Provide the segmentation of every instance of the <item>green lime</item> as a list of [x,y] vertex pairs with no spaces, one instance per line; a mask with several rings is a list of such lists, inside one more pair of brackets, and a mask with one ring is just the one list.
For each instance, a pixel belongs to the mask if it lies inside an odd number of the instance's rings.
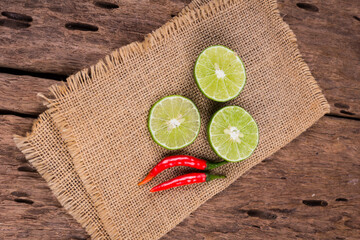
[[189,145],[196,139],[200,129],[200,115],[198,109],[192,101],[182,96],[176,95],[168,96],[161,99],[153,105],[150,111],[148,122],[148,127],[153,140],[159,145],[170,150],[180,149]]
[[227,106],[216,112],[212,118],[208,127],[208,136],[210,144],[217,155],[227,161],[236,162],[244,160],[250,156],[258,145],[259,137],[257,124],[250,114],[240,107],[236,106]]
[[217,45],[206,48],[199,56],[195,64],[194,71],[194,76],[199,88],[205,96],[215,101],[222,102],[228,101],[239,95],[245,84],[246,80],[246,76],[244,64],[235,52],[224,46]]

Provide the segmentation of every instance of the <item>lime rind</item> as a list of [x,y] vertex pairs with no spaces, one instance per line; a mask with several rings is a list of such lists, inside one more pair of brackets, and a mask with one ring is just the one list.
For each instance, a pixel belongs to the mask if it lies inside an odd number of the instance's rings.
[[[148,128],[151,136],[154,142],[158,144],[160,146],[165,148],[169,150],[175,150],[183,148],[190,145],[191,144],[195,141],[200,131],[201,123],[200,113],[199,112],[195,104],[189,99],[185,97],[178,95],[171,95],[162,98],[155,103],[151,108],[149,113],[148,122]],[[186,126],[186,128],[181,130],[182,132],[182,136],[190,131],[194,132],[195,133],[192,139],[179,146],[171,147],[164,143],[160,141],[156,135],[156,132],[153,131],[151,126],[154,120],[152,117],[154,115],[154,111],[157,106],[160,106],[157,104],[159,104],[165,100],[169,100],[170,99],[180,99],[184,100],[192,106],[192,109],[194,109],[197,116],[197,120],[198,122],[197,126],[193,125],[188,122],[185,122],[182,124]],[[166,112],[170,112],[173,110],[171,109],[162,109]],[[184,106],[182,106],[176,110],[176,111],[180,112]]]
[[[197,85],[200,91],[208,98],[214,101],[221,102],[225,102],[233,99],[237,97],[243,89],[246,83],[247,78],[245,66],[243,62],[239,56],[237,56],[235,52],[229,48],[225,46],[219,45],[214,45],[207,48],[201,52],[195,63],[194,72],[194,77]],[[205,90],[203,89],[207,86],[201,86],[202,84],[200,82],[199,77],[196,70],[198,69],[199,64],[199,60],[210,61],[211,63],[210,59],[203,58],[205,52],[212,48],[221,48],[225,49],[234,55],[239,62],[242,69],[241,73],[235,74],[237,73],[232,73],[228,74],[227,77],[224,81],[226,80],[227,84],[234,86],[231,88],[223,89],[225,88],[221,86],[219,87],[217,86],[216,88],[223,88],[220,92],[224,92],[238,88],[238,90],[233,94],[227,98],[221,98],[223,99],[217,98],[215,97],[206,92],[206,88]],[[242,85],[238,85],[234,79],[233,80],[234,74],[237,78],[239,75],[243,75]],[[204,71],[204,68],[207,73],[204,77],[208,77],[212,74],[214,70],[212,69],[207,69],[207,71],[205,66],[203,69]],[[236,72],[239,69],[235,69]],[[228,76],[232,76],[230,79]],[[222,60],[226,60],[226,58]]]
[[[248,112],[242,108],[238,106],[227,106],[217,111],[212,117],[209,123],[207,131],[208,133],[208,140],[213,151],[221,158],[227,161],[232,162],[239,162],[244,160],[250,157],[253,153],[257,147],[259,142],[259,137],[258,126],[256,122]],[[240,151],[242,150],[247,153],[245,154],[246,155],[236,159],[225,156],[219,150],[220,147],[224,146],[224,142],[225,143],[229,142],[229,137],[222,133],[227,126],[223,125],[221,129],[220,127],[215,134],[219,134],[219,138],[218,142],[223,143],[223,146],[214,146],[214,139],[212,139],[212,132],[211,128],[214,121],[217,117],[222,117],[224,121],[230,121],[222,112],[226,109],[235,108],[243,112],[242,116],[236,116],[235,120],[233,119],[229,119],[234,122],[228,123],[233,125],[236,118],[240,118],[244,122],[240,123],[245,125],[241,127],[241,132],[245,135],[253,134],[257,136],[254,138],[247,138],[247,141],[242,140],[242,142],[246,143],[247,145],[250,144],[251,148],[247,147],[247,149],[245,148],[246,144],[240,144],[236,145],[236,143],[230,141],[230,145],[229,150],[234,150],[230,152],[230,156],[234,156],[232,152],[235,150]],[[249,142],[248,143],[249,139],[253,142]],[[235,146],[239,146],[235,149],[234,148]],[[237,122],[237,127],[239,124]],[[222,114],[222,116],[218,115]],[[251,124],[249,125],[245,124]]]

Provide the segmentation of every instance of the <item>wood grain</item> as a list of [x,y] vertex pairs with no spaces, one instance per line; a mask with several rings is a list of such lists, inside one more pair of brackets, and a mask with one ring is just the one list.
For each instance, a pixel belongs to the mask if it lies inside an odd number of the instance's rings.
[[279,8],[284,19],[297,36],[299,48],[305,60],[308,64],[314,77],[318,81],[331,105],[331,112],[336,115],[360,119],[360,35],[360,21],[353,16],[360,16],[360,1],[355,0],[343,1],[336,0],[322,1],[314,0],[306,1],[307,4],[303,5],[298,3],[303,1],[285,0],[279,1]]
[[65,210],[58,202],[51,192],[46,183],[36,171],[35,169],[30,166],[24,156],[16,147],[12,139],[12,134],[23,134],[27,131],[30,131],[33,122],[33,118],[25,118],[10,115],[6,116],[0,116],[0,146],[1,144],[0,154],[0,239],[29,239],[33,240],[44,239],[87,239],[87,234],[75,220],[67,214]]
[[118,8],[105,8],[96,1],[91,0],[75,1],[70,0],[56,1],[39,0],[35,1],[13,0],[2,0],[0,4],[1,11],[24,15],[33,20],[29,21],[15,20],[6,16],[0,16],[0,66],[36,72],[46,72],[70,75],[87,66],[92,65],[114,49],[132,42],[142,40],[145,34],[149,33],[162,25],[181,10],[191,0],[139,0],[135,1],[129,0],[113,0],[108,2],[115,4]]
[[[163,238],[168,239],[286,239],[302,238],[307,239],[333,239],[337,237],[347,239],[360,239],[360,208],[360,163],[355,160],[360,154],[360,146],[358,137],[360,133],[360,121],[330,117],[324,117],[310,129],[274,155],[252,169],[228,188],[205,204]],[[14,116],[2,116],[0,121],[1,141],[2,149],[0,153],[1,164],[0,169],[0,222],[6,231],[0,231],[0,239],[68,239],[86,238],[84,230],[62,209],[50,192],[44,181],[26,161],[23,156],[16,148],[11,138],[12,134],[21,134],[29,130],[33,120]]]
[[[99,7],[92,1],[74,1],[67,0],[60,3],[40,0],[35,4],[30,4],[20,0],[11,3],[7,1],[0,1],[0,8],[9,11],[21,13],[32,17],[31,27],[20,29],[15,29],[0,25],[0,67],[6,67],[31,71],[49,72],[68,75],[97,62],[112,50],[136,40],[141,40],[144,35],[159,27],[179,11],[189,0],[178,0],[138,1],[136,5],[130,0],[118,2],[114,1],[120,8],[107,9]],[[308,5],[298,7],[296,0],[281,0],[278,5],[284,19],[290,26],[297,36],[299,47],[314,76],[318,81],[331,105],[331,113],[340,116],[360,119],[360,50],[360,21],[353,16],[360,16],[360,1],[350,0],[345,2],[336,0],[326,1],[309,1]],[[99,27],[98,31],[91,31],[69,30],[63,25],[69,22],[79,22],[91,24]],[[29,109],[18,106],[11,107],[22,113],[40,113],[35,109],[42,109],[36,106]],[[50,83],[46,80],[38,79],[40,85],[47,88]],[[28,85],[28,89],[24,89],[26,94],[34,88]],[[7,76],[1,76],[0,81],[4,81]],[[20,93],[15,89],[16,93],[9,93],[15,96]],[[38,92],[39,86],[35,86],[34,91]],[[3,15],[2,19],[9,19]]]
[[[314,0],[303,2],[292,0],[279,0],[279,8],[283,17],[297,36],[300,50],[331,105],[331,115],[350,118],[354,120],[326,116],[307,131],[281,150],[255,167],[228,188],[203,205],[188,218],[166,235],[163,239],[296,239],[360,239],[360,165],[359,161],[360,151],[360,112],[360,40],[360,2],[356,0],[341,1],[337,0],[322,1]],[[43,0],[32,1],[14,0],[2,0],[0,7],[0,96],[0,239],[88,239],[86,233],[60,205],[38,173],[27,162],[12,141],[12,134],[23,134],[30,129],[33,119],[11,115],[20,113],[35,116],[44,110],[41,101],[36,98],[36,92],[46,92],[50,85],[61,82],[50,79],[52,75],[32,76],[1,73],[2,68],[19,69],[34,72],[68,75],[94,63],[114,49],[136,40],[141,40],[144,35],[159,27],[179,11],[190,0],[141,0],[136,2],[129,0],[112,0],[113,5],[97,1],[75,1],[65,0],[60,2]]]
[[275,154],[250,170],[227,189],[216,196],[202,206],[165,237],[163,239],[187,239],[288,239],[360,239],[360,186],[360,163],[358,159],[360,152],[360,121],[347,120],[331,117],[323,117],[319,122]]
[[34,77],[25,75],[21,76],[9,74],[0,73],[0,112],[13,112],[25,114],[35,115],[35,116],[46,110],[46,107],[43,105],[41,100],[37,97],[37,93],[49,94],[48,88],[54,84],[61,84],[61,82],[59,81],[48,79]]

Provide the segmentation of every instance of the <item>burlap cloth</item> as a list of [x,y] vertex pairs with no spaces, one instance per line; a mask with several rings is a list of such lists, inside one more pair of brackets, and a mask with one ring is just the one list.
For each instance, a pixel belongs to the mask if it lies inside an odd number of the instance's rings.
[[[282,147],[308,128],[329,110],[329,106],[298,51],[295,36],[281,18],[276,8],[276,0],[255,1],[249,0],[195,0],[181,14],[145,38],[144,42],[131,44],[117,50],[96,65],[69,77],[66,85],[51,87],[54,99],[47,99],[49,110],[40,116],[39,120],[34,124],[33,131],[25,137],[14,137],[17,145],[48,183],[60,202],[94,239],[157,239],[170,230],[204,202],[228,186],[246,171]],[[181,168],[167,170],[147,185],[140,187],[136,185],[161,158],[167,155],[182,153],[213,160],[219,160],[209,146],[206,136],[206,126],[212,114],[224,105],[240,105],[250,112],[258,123],[260,137],[259,146],[250,158],[240,163],[231,163],[211,172],[227,175],[228,179],[173,189],[157,193],[149,193],[151,187],[186,170]],[[172,94],[181,94],[193,100],[201,112],[202,124],[199,136],[193,144],[180,151],[167,151],[153,142],[147,129],[147,118],[150,107],[157,99]],[[194,63],[200,52],[207,47],[216,44],[224,45],[236,51],[244,62],[247,72],[247,83],[239,97],[225,104],[216,103],[204,97],[198,89],[192,76]]]

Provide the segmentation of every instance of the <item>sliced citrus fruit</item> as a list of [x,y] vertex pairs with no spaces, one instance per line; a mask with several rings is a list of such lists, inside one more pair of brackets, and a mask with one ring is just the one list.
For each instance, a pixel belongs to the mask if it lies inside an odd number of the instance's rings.
[[161,99],[153,105],[150,111],[148,122],[148,128],[153,139],[158,145],[171,150],[179,149],[190,145],[196,138],[200,129],[200,115],[198,109],[192,101],[182,96],[176,95],[168,96]]
[[210,144],[217,155],[225,160],[233,162],[241,161],[249,157],[253,153],[257,146],[259,140],[258,127],[251,115],[242,108],[237,106],[227,106],[216,112],[212,118],[208,127],[208,136]]
[[194,76],[199,88],[205,96],[215,101],[222,102],[228,101],[239,95],[245,84],[246,80],[246,74],[244,64],[236,53],[227,47],[217,45],[206,48],[199,56],[195,64],[194,71]]

